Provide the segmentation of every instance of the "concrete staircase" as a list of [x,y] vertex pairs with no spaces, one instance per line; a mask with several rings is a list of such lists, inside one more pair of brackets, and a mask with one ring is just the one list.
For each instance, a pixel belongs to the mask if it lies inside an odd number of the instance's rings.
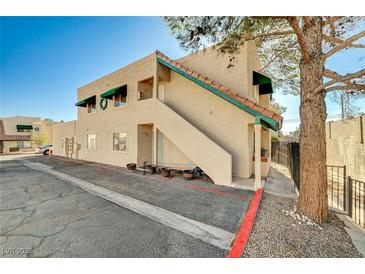
[[232,156],[217,144],[168,106],[156,98],[153,98],[140,102],[143,109],[148,110],[148,114],[146,113],[147,120],[155,124],[156,128],[166,136],[170,140],[192,161],[197,165],[217,184],[231,186],[232,182]]

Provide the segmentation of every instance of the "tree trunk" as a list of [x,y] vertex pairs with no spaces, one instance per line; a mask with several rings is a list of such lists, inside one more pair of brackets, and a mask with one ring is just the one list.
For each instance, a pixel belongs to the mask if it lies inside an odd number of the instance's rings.
[[314,93],[315,89],[322,84],[323,80],[324,65],[324,61],[322,57],[322,23],[320,17],[307,17],[303,22],[303,38],[307,51],[307,58],[303,57],[300,64],[301,82],[301,92],[300,115],[301,119],[300,132],[300,181],[301,185],[300,190],[298,206],[298,212],[320,222],[326,221],[328,217],[327,184],[326,153],[326,147],[325,124],[326,116],[325,93],[321,92]]

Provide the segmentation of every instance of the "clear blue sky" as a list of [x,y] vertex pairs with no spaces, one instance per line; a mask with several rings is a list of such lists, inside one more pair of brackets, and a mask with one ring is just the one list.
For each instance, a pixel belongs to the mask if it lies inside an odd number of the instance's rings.
[[[1,17],[1,107],[0,116],[23,115],[40,117],[66,121],[76,119],[76,89],[81,86],[149,54],[158,49],[173,58],[184,56],[184,51],[180,49],[177,42],[161,19],[157,17]],[[361,50],[345,54],[341,54],[332,59],[329,65],[341,73],[351,72],[364,66],[365,60],[359,61]],[[276,93],[273,97],[283,105],[289,107],[284,115],[285,119],[298,119],[299,98],[294,96],[286,96]],[[340,113],[339,107],[328,100],[328,114]],[[284,124],[284,131],[294,130],[298,126],[298,122]],[[365,100],[360,100],[359,106],[365,111]]]

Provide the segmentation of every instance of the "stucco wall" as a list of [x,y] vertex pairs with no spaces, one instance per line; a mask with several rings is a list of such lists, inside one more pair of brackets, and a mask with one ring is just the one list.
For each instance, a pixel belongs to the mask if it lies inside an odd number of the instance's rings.
[[[148,110],[144,110],[138,107],[137,94],[138,81],[145,80],[154,76],[156,64],[154,54],[146,57],[124,68],[110,74],[78,89],[78,101],[91,96],[96,95],[96,112],[91,114],[87,113],[87,109],[82,107],[78,107],[77,140],[81,146],[79,153],[79,158],[87,160],[123,166],[131,162],[137,162],[137,125],[140,118],[146,117]],[[100,94],[115,87],[121,86],[127,84],[127,105],[122,107],[113,107],[113,100],[108,100],[108,105],[104,111],[99,107],[100,99]],[[127,133],[127,152],[117,151],[113,150],[112,145],[113,133]],[[97,145],[96,150],[87,149],[86,144],[87,139],[86,134],[96,133]]]
[[[218,174],[220,169],[241,177],[249,177],[252,173],[253,139],[248,135],[249,124],[255,123],[254,118],[245,112],[181,76],[162,67],[156,63],[156,55],[152,54],[122,69],[116,71],[78,89],[77,101],[96,95],[96,113],[88,113],[86,108],[78,106],[78,118],[76,122],[64,123],[54,126],[54,154],[59,155],[64,155],[64,150],[61,146],[63,138],[76,136],[76,140],[79,145],[78,158],[86,160],[122,166],[128,163],[138,161],[138,141],[142,136],[138,134],[138,125],[145,124],[151,124],[158,125],[166,131],[166,137],[163,131],[157,134],[157,160],[159,164],[182,169],[189,168],[200,163],[194,163],[190,158],[201,159],[210,158],[204,161],[206,166],[212,171],[217,170],[216,178],[223,178],[221,184],[228,177],[224,174]],[[233,68],[227,69],[227,59],[221,56],[217,56],[215,52],[197,53],[200,57],[196,59],[196,55],[181,59],[186,66],[194,69],[238,91],[247,98],[248,91],[256,89],[252,85],[252,68],[258,65],[256,58],[257,52],[252,50],[248,51],[247,45],[242,51]],[[137,101],[138,82],[154,77],[153,94],[156,95],[157,79],[164,80],[164,103],[170,108],[156,109],[162,107],[155,98]],[[113,100],[108,100],[108,106],[104,111],[99,107],[100,95],[106,91],[127,84],[127,105],[122,107],[113,107]],[[114,151],[112,146],[113,134],[120,132],[127,133],[127,152]],[[96,134],[97,147],[93,150],[87,148],[87,134]],[[174,121],[162,118],[171,112],[179,114]],[[194,157],[194,151],[209,147],[210,151],[205,150],[199,157]],[[176,125],[171,126],[175,121],[187,130],[180,132]],[[219,155],[228,160],[222,164],[218,161]],[[171,133],[171,127],[176,131]],[[250,58],[256,59],[248,62]]]
[[327,165],[346,165],[346,174],[358,180],[365,181],[365,115],[363,115],[363,143],[361,143],[360,121],[360,117],[333,122],[326,123],[326,136],[327,158]]
[[4,153],[12,153],[8,150],[11,148],[16,147],[18,146],[17,141],[3,141],[3,149]]
[[4,125],[5,133],[9,135],[29,135],[32,133],[26,132],[17,132],[17,128],[16,125],[32,125],[34,121],[35,122],[38,122],[42,119],[38,117],[17,116],[16,116],[12,116],[14,117],[8,117],[0,118],[2,121],[3,119]]
[[157,159],[158,165],[163,166],[170,167],[178,169],[191,169],[194,165],[192,161],[180,150],[175,146],[173,142],[168,139],[163,133],[159,132],[158,133],[158,152]]
[[53,137],[52,141],[53,145],[53,154],[56,155],[62,156],[66,156],[65,152],[65,148],[64,139],[67,138],[75,137],[76,135],[76,127],[77,121],[70,121],[68,122],[63,122],[56,124],[53,125]]
[[218,54],[216,49],[212,48],[208,48],[204,51],[200,51],[194,54],[185,56],[177,60],[179,62],[189,68],[202,73],[206,76],[239,93],[241,96],[249,98],[252,100],[258,101],[258,89],[252,85],[253,70],[257,70],[260,68],[259,57],[255,46],[253,42],[246,42],[244,46],[240,48],[239,52],[232,54]]
[[[52,125],[56,122],[50,121],[45,121],[38,117],[18,116],[14,116],[12,117],[8,117],[0,118],[3,121],[5,133],[7,135],[18,135],[27,136],[31,135],[33,139],[41,135],[45,137],[45,144],[52,144],[52,136],[53,132],[52,129]],[[18,143],[11,141],[4,141],[4,152],[9,154],[9,147],[18,147]],[[29,125],[33,126],[33,130],[29,132],[17,132],[17,125]],[[32,143],[32,148],[21,148],[20,151],[31,151],[35,149],[39,145]],[[37,127],[40,130],[36,130]]]
[[192,82],[176,73],[172,71],[171,76],[171,82],[165,83],[165,103],[206,135],[225,150],[232,155],[233,165],[233,174],[239,176],[246,177],[250,176],[248,167],[250,163],[248,151],[248,136],[247,127],[248,123],[254,123],[254,118],[248,114]]

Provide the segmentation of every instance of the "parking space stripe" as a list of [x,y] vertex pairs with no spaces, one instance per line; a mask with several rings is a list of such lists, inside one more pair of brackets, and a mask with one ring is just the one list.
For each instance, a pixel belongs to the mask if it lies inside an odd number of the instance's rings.
[[241,225],[237,234],[236,238],[228,255],[227,258],[239,258],[242,256],[255,220],[256,216],[260,203],[263,191],[263,190],[264,189],[261,188],[257,189],[251,202]]
[[54,176],[62,180],[70,183],[86,191],[125,208],[175,229],[219,248],[229,250],[230,247],[235,235],[234,234],[219,228],[212,226],[190,219],[178,214],[171,212],[159,207],[149,204],[133,198],[93,184],[86,181],[61,172],[57,171],[46,165],[23,160],[23,164],[28,167]]

